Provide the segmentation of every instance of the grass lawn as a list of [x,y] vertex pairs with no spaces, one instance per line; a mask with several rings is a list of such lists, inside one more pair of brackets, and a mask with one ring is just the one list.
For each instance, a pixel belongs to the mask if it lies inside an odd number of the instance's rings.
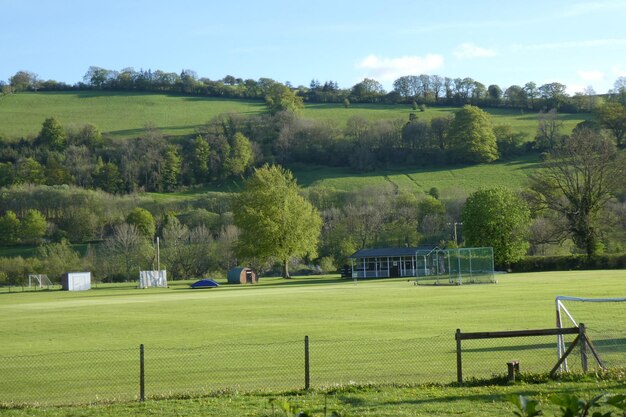
[[385,170],[378,170],[371,173],[356,174],[345,168],[335,168],[299,165],[291,167],[300,185],[304,187],[323,187],[343,191],[354,191],[362,188],[387,186],[394,189],[416,193],[424,193],[436,186],[440,191],[460,189],[470,193],[482,187],[506,186],[513,189],[520,189],[526,186],[530,175],[538,164],[536,157],[527,157],[516,160],[469,166],[454,166],[413,168],[407,167]]
[[0,134],[10,139],[22,137],[33,137],[37,135],[44,120],[49,117],[55,117],[65,128],[80,127],[86,124],[93,124],[104,133],[116,138],[131,138],[140,135],[147,124],[151,124],[167,135],[175,136],[192,134],[201,126],[217,115],[224,113],[256,114],[265,111],[264,103],[257,101],[234,100],[193,97],[146,93],[81,91],[79,92],[25,93],[8,95],[0,98]]
[[[224,417],[258,416],[269,417],[286,416],[280,407],[285,403],[312,412],[314,416],[330,416],[332,411],[341,412],[343,416],[399,417],[422,417],[460,415],[475,417],[513,416],[514,406],[506,400],[507,396],[523,395],[540,401],[540,408],[546,416],[555,415],[559,408],[549,403],[548,398],[556,394],[575,394],[587,401],[594,395],[624,393],[626,386],[618,381],[593,381],[570,383],[522,384],[509,386],[455,387],[424,386],[400,388],[384,386],[359,388],[351,386],[327,391],[304,393],[242,394],[228,392],[190,399],[174,399],[154,400],[143,403],[136,402],[70,407],[42,407],[0,410],[1,415],[15,417],[41,417],[160,416],[201,416]],[[612,409],[604,407],[605,412]]]
[[[103,399],[131,400],[137,396],[138,346],[146,345],[148,395],[197,395],[223,389],[276,391],[303,388],[303,336],[310,337],[312,386],[318,388],[339,384],[452,382],[456,379],[454,330],[460,328],[465,332],[547,328],[554,327],[554,296],[561,295],[596,297],[620,297],[626,293],[623,271],[574,271],[569,272],[499,275],[499,284],[452,287],[416,286],[404,279],[367,280],[355,284],[332,276],[302,278],[286,281],[276,278],[262,278],[260,286],[224,286],[210,290],[190,290],[187,282],[173,282],[170,288],[139,290],[132,285],[101,285],[88,292],[45,291],[17,293],[0,292],[0,326],[3,342],[0,346],[0,401],[31,401],[39,394],[52,403],[59,403],[59,388],[70,392],[64,402],[82,402]],[[554,338],[465,344],[464,373],[468,379],[506,373],[505,362],[516,355],[526,372],[547,372],[554,364],[556,355]]]
[[[419,168],[406,167],[376,170],[370,173],[356,173],[347,168],[297,164],[288,167],[293,173],[302,188],[317,187],[338,191],[350,192],[366,188],[385,188],[419,194],[428,192],[432,187],[438,188],[444,198],[446,193],[461,190],[468,194],[483,187],[505,186],[512,189],[521,189],[527,186],[529,176],[537,167],[539,163],[536,156],[529,156],[512,161],[508,161],[468,166],[425,167]],[[242,188],[242,181],[231,181],[226,183],[181,192],[163,193],[145,193],[147,198],[160,202],[182,201],[203,196],[209,197],[221,193],[239,192]]]
[[[140,135],[148,123],[170,136],[188,135],[217,115],[225,113],[258,114],[266,111],[264,103],[260,101],[194,97],[148,93],[77,91],[73,92],[53,92],[21,93],[0,97],[0,135],[12,140],[22,137],[33,137],[37,135],[44,120],[49,117],[56,117],[65,128],[80,127],[88,123],[94,124],[103,132],[115,138],[130,138]],[[319,120],[331,120],[344,127],[348,119],[357,116],[368,120],[389,119],[408,120],[410,113],[415,113],[419,119],[429,121],[434,117],[441,117],[453,114],[459,108],[451,107],[430,107],[424,112],[414,111],[407,105],[355,104],[346,109],[340,104],[306,104],[302,117]],[[537,131],[537,114],[506,109],[485,109],[492,115],[493,124],[507,124],[527,135],[527,140],[532,140]],[[563,133],[569,133],[577,123],[590,118],[590,114],[562,114]]]

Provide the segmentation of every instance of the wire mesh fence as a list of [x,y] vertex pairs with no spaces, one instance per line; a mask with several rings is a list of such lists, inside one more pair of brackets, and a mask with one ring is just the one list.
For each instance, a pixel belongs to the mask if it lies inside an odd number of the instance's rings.
[[[304,339],[266,344],[222,343],[193,347],[171,347],[145,346],[142,365],[140,348],[52,353],[6,357],[0,357],[0,404],[82,404],[98,402],[140,400],[143,393],[146,399],[169,396],[194,396],[230,390],[242,392],[263,391],[273,392],[311,388],[327,388],[337,385],[360,384],[417,384],[436,383],[447,384],[457,382],[457,352],[454,334],[426,338],[374,340],[334,340],[311,339],[307,346]],[[506,375],[508,360],[519,360],[523,372],[546,373],[557,363],[556,337],[542,337],[463,341],[463,370],[466,380]],[[569,369],[580,369],[573,354],[568,364]]]

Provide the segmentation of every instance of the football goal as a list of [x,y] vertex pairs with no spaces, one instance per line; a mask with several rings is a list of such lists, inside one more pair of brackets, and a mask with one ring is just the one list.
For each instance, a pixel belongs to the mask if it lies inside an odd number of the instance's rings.
[[161,270],[157,271],[140,271],[138,283],[138,288],[163,287],[167,287],[167,283],[166,270]]
[[416,282],[428,282],[435,284],[461,285],[475,283],[495,283],[494,270],[493,248],[489,247],[483,247],[479,248],[459,248],[443,249],[437,248],[427,251],[417,251],[417,267]]
[[[590,360],[588,364],[595,364],[599,367],[613,368],[626,366],[626,323],[624,319],[626,315],[626,298],[589,298],[562,296],[557,296],[555,300],[556,308],[556,324],[558,328],[577,326],[584,324],[586,337],[590,340],[594,348],[594,357],[597,352],[599,361]],[[563,357],[567,347],[562,335],[557,337],[557,348],[559,360]],[[567,360],[563,362],[562,370],[568,370]]]
[[43,274],[30,274],[29,277],[29,283],[28,287],[30,288],[34,287],[35,288],[49,288],[53,285],[47,275]]

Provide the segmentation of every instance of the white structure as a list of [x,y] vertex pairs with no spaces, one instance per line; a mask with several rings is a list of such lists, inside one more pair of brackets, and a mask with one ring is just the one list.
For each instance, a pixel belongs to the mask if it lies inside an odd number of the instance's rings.
[[45,287],[50,288],[53,284],[45,274],[33,274],[29,275],[29,283],[28,287],[30,288],[34,286],[36,288],[41,288]]
[[73,273],[68,273],[63,276],[62,285],[62,290],[73,291],[80,291],[89,290],[91,287],[91,272],[71,272]]
[[140,271],[138,286],[138,288],[161,287],[167,287],[166,270],[160,270],[158,271]]
[[[626,324],[624,320],[626,316],[626,298],[592,298],[557,296],[555,300],[556,306],[556,323],[558,328],[568,327],[572,325],[578,327],[580,323],[585,324],[586,337],[594,344],[593,353],[596,359],[601,358],[603,365],[610,367],[626,367],[626,357],[624,353],[626,349]],[[567,347],[563,335],[559,335],[557,339],[558,356],[559,360],[564,356]],[[561,370],[568,370],[567,360],[561,366]]]

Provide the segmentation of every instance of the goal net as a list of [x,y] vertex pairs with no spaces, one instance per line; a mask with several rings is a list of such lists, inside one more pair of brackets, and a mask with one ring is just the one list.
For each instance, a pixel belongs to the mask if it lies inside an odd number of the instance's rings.
[[493,247],[482,247],[480,248],[462,248],[442,249],[436,248],[429,251],[418,251],[416,259],[417,261],[417,275],[416,280],[422,282],[429,281],[435,284],[449,284],[458,285],[474,283],[495,283],[494,272]]
[[30,274],[29,277],[29,283],[28,287],[31,288],[33,287],[38,288],[49,288],[53,285],[47,275],[43,274]]
[[[584,324],[586,337],[590,340],[602,363],[607,368],[622,367],[626,366],[626,311],[626,298],[587,298],[563,296],[557,296],[555,300],[556,306],[556,324],[559,329]],[[567,348],[563,336],[558,336],[557,346],[559,359],[563,356]],[[601,366],[596,360],[590,359],[589,365],[597,368]],[[562,369],[568,370],[567,360]]]
[[163,287],[167,287],[167,283],[166,270],[162,270],[158,271],[140,271],[138,283],[138,288]]

